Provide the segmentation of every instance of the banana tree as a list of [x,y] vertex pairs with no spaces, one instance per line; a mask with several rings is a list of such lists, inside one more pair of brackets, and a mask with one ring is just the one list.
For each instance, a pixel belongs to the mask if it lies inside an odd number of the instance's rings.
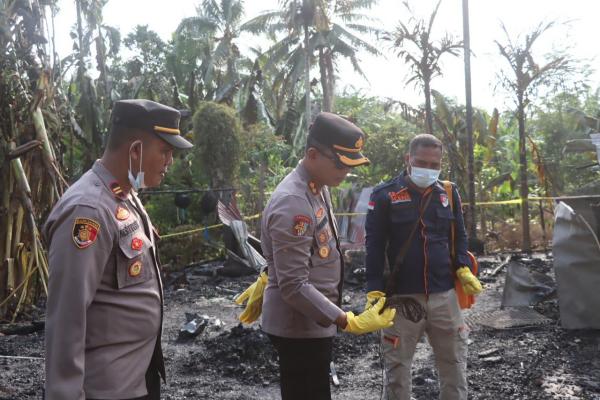
[[47,14],[57,5],[52,1],[40,2],[0,1],[0,92],[0,178],[3,183],[0,187],[0,320],[15,320],[20,313],[27,312],[47,290],[48,266],[38,223],[49,211],[66,186],[62,173],[57,148],[64,121],[58,110],[60,106],[53,75],[50,71],[50,49],[46,29],[49,25]]

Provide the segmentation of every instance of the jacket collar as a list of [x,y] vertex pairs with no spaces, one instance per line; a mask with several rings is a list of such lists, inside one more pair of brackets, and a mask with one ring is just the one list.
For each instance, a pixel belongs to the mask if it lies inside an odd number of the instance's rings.
[[305,184],[306,184],[307,192],[312,194],[312,195],[316,196],[320,194],[323,188],[318,189],[316,185],[305,166],[301,160],[295,170],[298,175]]
[[118,182],[112,174],[100,161],[101,160],[96,160],[92,166],[92,170],[98,177],[104,185],[117,199],[122,200],[126,200],[127,196],[122,190]]

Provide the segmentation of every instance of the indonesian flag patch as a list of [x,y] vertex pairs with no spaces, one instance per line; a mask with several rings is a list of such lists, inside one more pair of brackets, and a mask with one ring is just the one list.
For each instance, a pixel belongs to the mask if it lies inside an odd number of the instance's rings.
[[375,206],[375,202],[373,201],[369,201],[368,204],[368,210],[374,210]]
[[297,215],[294,217],[293,230],[293,234],[296,236],[304,236],[307,231],[309,227],[311,222],[310,218],[304,215]]
[[448,198],[448,197],[445,193],[441,193],[443,194],[440,194],[440,200],[443,207],[447,207],[449,203]]
[[73,227],[72,235],[75,245],[80,249],[84,249],[92,245],[96,241],[98,233],[100,229],[100,224],[92,219],[84,218],[76,218]]

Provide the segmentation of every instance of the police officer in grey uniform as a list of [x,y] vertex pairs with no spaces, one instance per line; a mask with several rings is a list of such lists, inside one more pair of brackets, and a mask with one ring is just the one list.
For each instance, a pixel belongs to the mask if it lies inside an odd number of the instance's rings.
[[[343,282],[343,260],[328,186],[339,186],[352,167],[369,164],[369,160],[361,154],[365,136],[359,128],[342,117],[326,112],[318,114],[310,129],[304,157],[296,168],[277,186],[262,216],[261,242],[264,255],[268,263],[268,280],[262,301],[262,328],[269,336],[279,355],[282,400],[299,399],[330,400],[329,371],[333,339],[338,327],[349,333],[362,334],[391,326],[395,310],[387,309],[381,313],[386,299],[381,300],[369,310],[357,316],[340,308]],[[252,301],[261,296],[249,294],[247,309],[252,308]],[[254,286],[256,292],[256,285],[267,279],[263,274]]]
[[141,188],[158,186],[172,162],[173,148],[184,149],[192,147],[179,133],[180,113],[175,109],[147,100],[126,100],[116,102],[111,116],[111,130],[103,157],[73,185],[65,193],[53,209],[42,231],[49,246],[49,280],[46,325],[46,369],[45,398],[49,400],[120,399],[158,399],[160,395],[160,376],[165,377],[160,339],[162,327],[163,299],[160,269],[156,246],[158,236],[136,192]]

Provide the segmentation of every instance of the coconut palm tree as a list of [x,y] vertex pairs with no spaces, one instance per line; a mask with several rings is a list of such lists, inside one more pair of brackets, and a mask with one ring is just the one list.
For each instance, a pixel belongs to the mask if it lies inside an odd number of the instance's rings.
[[425,98],[425,122],[426,132],[431,134],[433,130],[433,121],[431,101],[431,81],[437,76],[442,75],[440,64],[440,58],[446,54],[455,56],[459,55],[463,45],[461,41],[446,33],[440,40],[434,41],[432,34],[433,26],[441,1],[438,1],[427,22],[423,19],[416,18],[407,1],[403,3],[411,15],[407,23],[400,21],[395,30],[385,35],[384,40],[391,41],[393,46],[396,50],[398,57],[404,60],[410,67],[412,73],[406,83],[414,83],[422,86]]
[[358,73],[366,77],[360,66],[358,51],[363,50],[379,56],[379,50],[358,35],[364,34],[379,33],[379,29],[366,23],[373,21],[362,12],[376,4],[376,0],[348,0],[344,1],[326,0],[282,0],[279,9],[265,12],[242,25],[242,29],[257,34],[266,34],[276,42],[265,53],[268,60],[264,69],[273,72],[275,81],[287,86],[289,92],[297,93],[295,87],[303,76],[305,104],[304,113],[305,126],[309,125],[311,112],[310,91],[314,81],[310,79],[310,69],[318,63],[320,75],[320,82],[323,94],[323,111],[333,111],[335,94],[335,70],[341,58],[349,60]]
[[187,82],[189,100],[195,104],[195,95],[200,94],[203,100],[214,100],[218,102],[224,101],[231,104],[233,95],[240,86],[240,74],[239,69],[242,58],[235,40],[239,37],[240,29],[240,23],[244,13],[242,0],[204,0],[197,10],[198,15],[183,19],[175,31],[173,42],[174,49],[169,64],[179,82]]

